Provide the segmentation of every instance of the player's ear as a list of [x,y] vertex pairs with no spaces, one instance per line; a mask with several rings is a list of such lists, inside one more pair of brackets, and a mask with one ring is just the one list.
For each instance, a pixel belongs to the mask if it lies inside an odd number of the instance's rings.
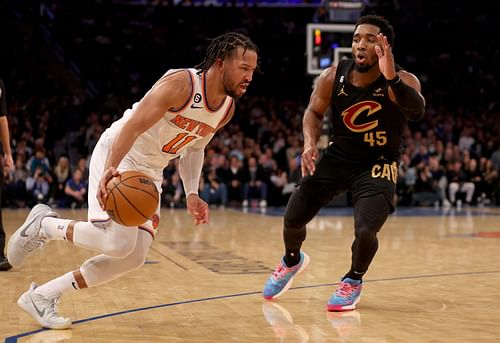
[[216,65],[218,69],[222,69],[224,67],[224,63],[223,59],[219,58],[218,57],[215,61],[215,65]]

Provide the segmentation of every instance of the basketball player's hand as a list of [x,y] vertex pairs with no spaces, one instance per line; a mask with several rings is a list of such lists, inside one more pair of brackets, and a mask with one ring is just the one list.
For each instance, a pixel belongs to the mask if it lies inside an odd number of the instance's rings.
[[315,164],[317,159],[319,155],[319,150],[315,147],[305,147],[303,152],[302,155],[302,160],[301,164],[302,176],[313,175],[315,171]]
[[379,44],[375,46],[375,51],[378,57],[379,68],[381,72],[387,80],[392,80],[397,76],[395,66],[394,56],[392,52],[392,48],[388,42],[387,37],[381,33],[377,34],[377,39]]
[[96,197],[102,209],[105,210],[106,200],[107,202],[107,195],[108,197],[106,186],[110,179],[111,180],[113,177],[121,175],[120,174],[114,167],[109,167],[111,168],[106,169],[102,176],[98,186]]
[[15,169],[12,155],[10,154],[5,154],[4,157],[4,169],[7,171],[14,171]]
[[186,200],[187,204],[187,208],[190,214],[193,216],[195,225],[208,223],[209,215],[209,208],[207,203],[201,199],[198,195],[194,194],[190,194]]

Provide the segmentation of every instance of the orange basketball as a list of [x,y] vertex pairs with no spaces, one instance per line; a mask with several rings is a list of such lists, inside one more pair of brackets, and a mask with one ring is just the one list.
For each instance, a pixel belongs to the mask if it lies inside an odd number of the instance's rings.
[[142,173],[135,171],[125,171],[118,176],[111,179],[106,186],[108,193],[108,197],[106,203],[106,211],[112,220],[124,226],[137,226],[144,223],[154,215],[159,202],[159,195],[155,184],[149,177]]

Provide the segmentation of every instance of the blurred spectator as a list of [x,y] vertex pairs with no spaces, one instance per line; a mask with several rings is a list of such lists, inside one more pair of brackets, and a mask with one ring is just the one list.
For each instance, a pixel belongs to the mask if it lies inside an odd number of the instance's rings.
[[282,191],[284,197],[288,202],[288,199],[297,185],[301,179],[302,175],[301,172],[301,168],[299,164],[297,162],[297,158],[293,157],[288,160],[288,166],[287,183],[284,187]]
[[411,165],[411,161],[408,153],[404,153],[401,157],[401,160],[399,165],[397,185],[396,189],[397,199],[396,203],[399,205],[407,206],[411,204],[412,198],[412,194],[414,190],[417,175],[416,174],[416,169]]
[[441,201],[441,205],[448,207],[450,204],[447,198],[446,194],[446,190],[448,185],[448,181],[446,176],[446,172],[443,167],[439,162],[439,158],[438,155],[430,155],[428,161],[429,170],[431,174],[431,177],[433,181],[433,189],[437,191],[439,195],[439,200]]
[[26,182],[29,174],[24,163],[24,159],[23,155],[16,156],[15,169],[7,174],[6,187],[6,198],[8,206],[21,208],[26,206],[27,202],[27,195]]
[[66,195],[65,191],[66,183],[69,179],[71,175],[68,156],[64,155],[61,155],[58,160],[57,164],[54,168],[55,182],[54,197],[57,207],[63,208],[66,207]]
[[288,185],[288,177],[287,172],[278,168],[278,169],[272,171],[270,178],[270,182],[271,186],[268,198],[269,203],[273,206],[282,206],[286,205],[286,200],[284,191],[286,186]]
[[243,198],[243,184],[242,182],[245,176],[242,168],[241,163],[237,156],[234,155],[230,157],[230,164],[228,170],[227,180],[228,198],[228,204],[231,205],[236,204],[241,205]]
[[493,162],[489,159],[481,158],[480,163],[480,169],[482,173],[482,180],[483,182],[480,186],[480,203],[487,205],[492,201],[499,202],[500,192],[500,184],[499,171],[493,167]]
[[28,192],[28,196],[29,206],[32,207],[38,203],[47,203],[50,187],[48,180],[48,174],[44,170],[43,165],[40,165],[35,168],[33,175],[28,177],[26,181],[26,188]]
[[162,184],[162,202],[173,208],[182,207],[185,203],[185,199],[183,187],[182,182],[177,171],[174,172],[170,175],[166,175],[164,170],[164,178]]
[[86,207],[87,203],[87,195],[88,185],[86,181],[82,180],[82,171],[79,169],[75,169],[72,176],[66,183],[65,190],[64,190],[67,197],[69,206],[72,208],[79,208]]
[[457,205],[457,199],[456,197],[458,192],[465,193],[466,195],[465,199],[466,203],[470,205],[474,195],[475,187],[474,183],[470,181],[470,179],[466,173],[462,168],[463,164],[460,160],[450,164],[448,172],[448,178],[449,184],[448,188],[449,198],[450,201],[454,206]]
[[41,168],[41,169],[47,180],[50,184],[52,182],[52,178],[51,178],[49,173],[51,169],[49,160],[46,156],[46,150],[42,147],[36,147],[34,155],[27,162],[27,167],[33,177],[37,168]]
[[420,206],[439,205],[442,199],[439,191],[438,184],[437,180],[433,179],[433,176],[430,169],[428,165],[424,165],[423,167],[418,170],[417,176],[412,197],[412,205]]
[[218,177],[215,169],[211,168],[206,173],[202,187],[201,198],[205,201],[210,205],[218,204],[222,207],[226,207],[228,199],[227,194],[227,187]]
[[500,141],[498,144],[497,142],[497,147],[495,151],[492,153],[491,158],[492,165],[495,170],[500,171]]
[[86,182],[88,182],[89,175],[88,160],[86,157],[81,156],[78,160],[78,162],[76,168],[81,170],[82,172],[82,180]]
[[244,174],[243,197],[244,199],[242,205],[244,207],[249,207],[249,199],[259,199],[259,205],[262,209],[267,206],[267,196],[268,188],[267,184],[268,178],[263,168],[258,165],[256,157],[252,156],[248,159],[248,164],[246,169],[244,170]]

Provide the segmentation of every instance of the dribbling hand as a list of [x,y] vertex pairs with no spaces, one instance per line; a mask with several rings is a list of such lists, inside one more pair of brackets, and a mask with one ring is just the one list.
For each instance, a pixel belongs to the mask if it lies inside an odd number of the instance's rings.
[[301,164],[302,176],[304,177],[308,175],[313,175],[315,171],[315,164],[317,159],[319,155],[319,150],[315,147],[308,147],[310,148],[305,148],[303,153],[302,154],[302,160]]
[[105,207],[107,199],[108,194],[106,187],[107,183],[114,177],[118,176],[121,174],[113,167],[109,167],[103,174],[100,181],[98,187],[96,197],[100,205],[103,210],[106,210]]
[[202,224],[207,224],[209,219],[209,208],[207,203],[201,199],[198,195],[194,194],[190,194],[186,200],[187,204],[187,208],[190,214],[193,216],[195,225]]

